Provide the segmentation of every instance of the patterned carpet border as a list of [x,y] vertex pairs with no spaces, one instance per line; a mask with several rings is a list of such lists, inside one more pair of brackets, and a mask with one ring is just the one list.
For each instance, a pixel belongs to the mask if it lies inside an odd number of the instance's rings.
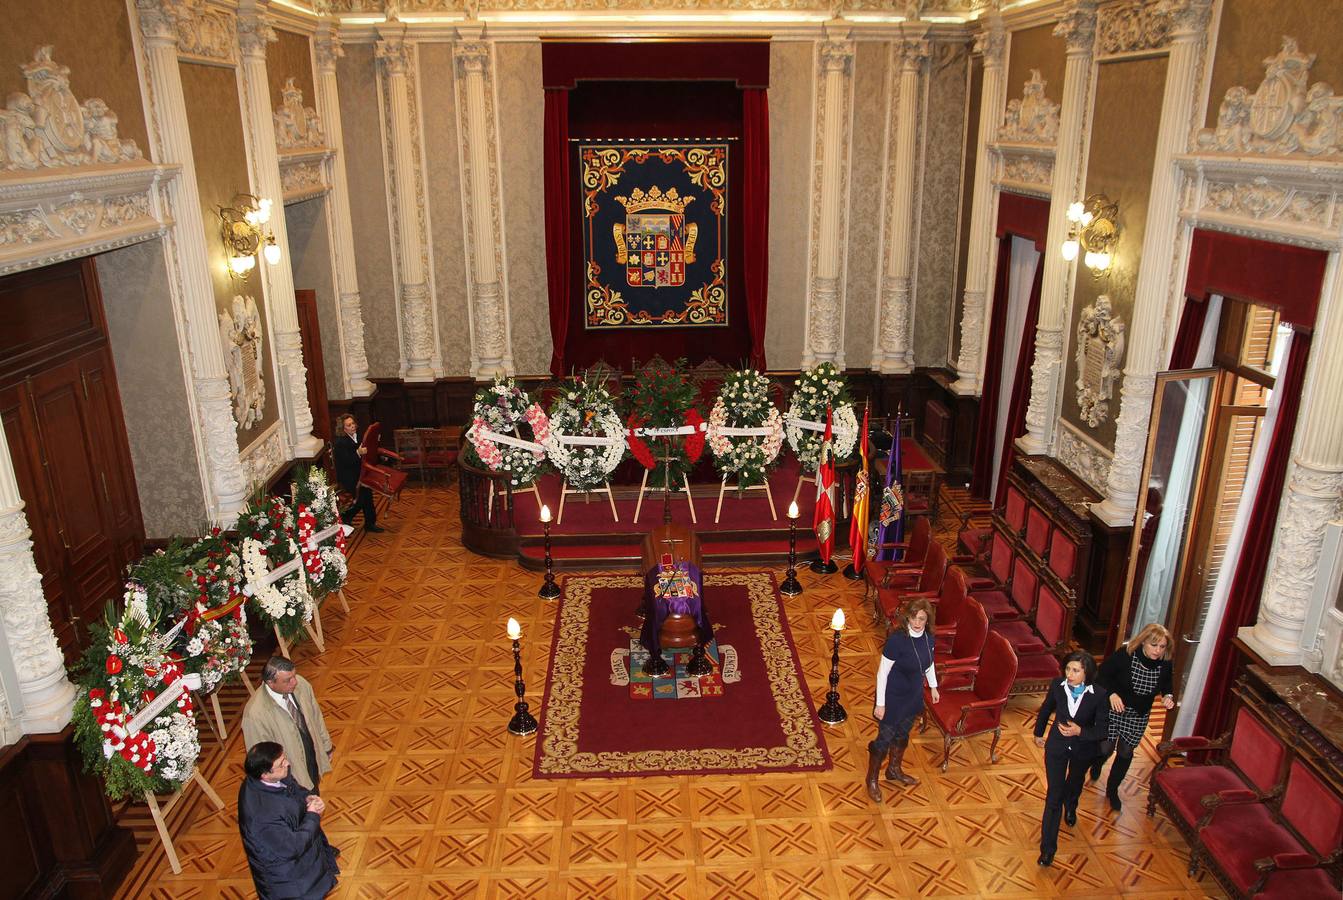
[[599,588],[642,590],[644,580],[638,576],[570,576],[565,581],[552,642],[549,671],[543,700],[533,773],[538,778],[577,778],[681,775],[686,774],[750,774],[828,770],[832,765],[771,572],[735,572],[704,575],[705,587],[744,585],[748,591],[752,616],[780,726],[785,736],[784,745],[594,753],[579,750],[579,722],[592,592]]

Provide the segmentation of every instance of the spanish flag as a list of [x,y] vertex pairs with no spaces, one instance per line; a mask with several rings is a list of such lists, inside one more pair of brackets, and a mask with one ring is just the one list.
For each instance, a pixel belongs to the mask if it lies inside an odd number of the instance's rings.
[[855,574],[861,574],[866,562],[867,539],[870,497],[870,482],[866,449],[869,421],[869,411],[865,406],[863,423],[858,439],[860,462],[855,482],[851,524],[849,539],[852,555],[852,567]]
[[814,511],[814,528],[821,563],[830,564],[834,543],[835,516],[834,511],[834,487],[835,475],[833,453],[832,411],[827,407],[826,425],[819,455],[816,476],[817,493]]

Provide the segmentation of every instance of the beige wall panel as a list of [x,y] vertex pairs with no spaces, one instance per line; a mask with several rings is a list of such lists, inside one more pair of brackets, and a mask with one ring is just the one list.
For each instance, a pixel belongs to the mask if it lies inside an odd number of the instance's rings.
[[[1061,101],[1066,57],[1066,43],[1052,34],[1053,23],[1011,32],[1006,80],[1006,102],[1022,97],[1024,84],[1029,80],[1031,69],[1039,69],[1046,84],[1045,95],[1056,102]],[[1001,125],[1001,119],[995,125]]]
[[[766,362],[770,369],[795,369],[801,365],[806,309],[811,153],[814,131],[812,123],[814,44],[810,42],[774,42],[771,46],[769,102],[770,126],[770,205],[768,306],[765,341]],[[866,365],[870,360],[870,353],[852,363]]]
[[1317,56],[1309,77],[1309,83],[1324,82],[1333,85],[1336,92],[1343,89],[1343,0],[1224,0],[1218,34],[1206,123],[1210,128],[1216,125],[1219,106],[1227,91],[1234,86],[1244,86],[1253,92],[1265,77],[1263,60],[1280,53],[1283,36],[1297,37],[1301,52]]
[[365,347],[371,378],[399,378],[400,356],[397,328],[396,291],[389,233],[388,208],[384,175],[383,143],[379,123],[379,99],[375,76],[373,45],[350,43],[337,68],[353,234],[364,325]]
[[[326,197],[319,197],[288,206],[285,210],[295,289],[316,291],[319,326],[326,389],[329,400],[343,399],[347,396],[342,385],[337,299],[331,264],[331,242],[325,212]],[[312,410],[315,419],[326,415],[324,410]]]
[[539,43],[512,44],[498,44],[496,63],[497,112],[501,157],[500,177],[502,184],[512,347],[515,369],[520,375],[548,374],[553,348],[550,330],[544,225],[544,96],[541,71],[541,48]]
[[[225,249],[219,230],[218,208],[230,205],[235,194],[251,192],[235,69],[184,63],[180,68],[203,218],[209,266],[218,310],[230,309],[234,295],[249,295],[255,300],[263,320],[263,347],[266,396],[265,407],[261,420],[248,429],[239,428],[239,447],[245,449],[278,418],[277,387],[272,361],[273,342],[259,272],[255,269],[242,281],[229,276]],[[281,198],[269,198],[278,203]]]
[[[468,313],[467,276],[463,230],[463,201],[459,154],[459,135],[452,50],[448,43],[421,44],[419,52],[420,82],[424,90],[421,105],[425,149],[426,183],[433,231],[431,252],[433,261],[443,362],[447,376],[470,375],[471,340]],[[506,117],[501,117],[506,133],[513,127]]]
[[98,255],[96,263],[145,531],[150,540],[197,533],[206,518],[204,495],[194,451],[195,444],[162,244],[156,239]]
[[961,196],[961,149],[965,141],[966,68],[969,56],[965,45],[935,45],[929,72],[928,110],[925,118],[927,131],[922,172],[919,238],[916,257],[917,288],[912,339],[916,366],[937,367],[946,366],[949,336],[953,327],[952,312],[955,307],[956,265],[957,222]]
[[308,107],[315,107],[316,103],[309,38],[303,34],[276,29],[277,40],[267,46],[267,71],[273,109],[280,107],[283,101],[282,91],[287,78],[294,77],[295,85],[303,92],[303,104]]
[[845,353],[847,366],[867,368],[870,364],[882,266],[880,234],[884,183],[883,154],[888,124],[887,74],[890,50],[889,43],[858,43],[854,68],[854,111],[848,210],[849,233],[845,303]]
[[[1127,332],[1132,330],[1132,313],[1146,220],[1167,61],[1164,57],[1109,63],[1099,66],[1086,184],[1087,196],[1101,191],[1119,205],[1120,236],[1109,275],[1097,278],[1079,260],[1069,328],[1066,336],[1063,416],[1105,447],[1113,448],[1121,385],[1116,383],[1109,405],[1109,417],[1095,429],[1083,424],[1076,398],[1076,329],[1082,310],[1103,293],[1110,295],[1113,312],[1123,319]],[[1166,258],[1153,261],[1156,265],[1169,264]]]
[[957,265],[952,299],[950,361],[957,360],[960,348],[960,324],[963,313],[963,296],[970,239],[970,222],[974,198],[974,185],[977,165],[981,162],[978,157],[978,137],[983,75],[982,56],[972,56],[969,65],[969,76],[966,101],[967,115],[963,140],[964,173],[961,184],[961,197],[957,241]]
[[70,68],[70,89],[80,103],[94,97],[102,99],[117,116],[119,137],[134,140],[146,158],[151,156],[135,60],[127,5],[121,0],[43,0],[33,3],[0,3],[3,25],[0,29],[0,96],[27,89],[27,82],[19,66],[31,62],[38,46],[53,44],[55,61]]

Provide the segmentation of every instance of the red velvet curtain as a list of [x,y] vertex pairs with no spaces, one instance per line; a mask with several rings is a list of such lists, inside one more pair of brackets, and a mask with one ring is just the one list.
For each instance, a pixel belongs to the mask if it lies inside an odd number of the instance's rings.
[[1286,363],[1276,382],[1275,390],[1281,391],[1276,422],[1265,457],[1263,472],[1251,511],[1243,547],[1236,568],[1207,676],[1205,692],[1193,731],[1198,734],[1214,738],[1226,728],[1231,707],[1231,682],[1237,663],[1238,652],[1231,643],[1240,628],[1254,623],[1261,596],[1298,415],[1311,339],[1309,332],[1298,329],[1293,336]]
[[564,375],[564,358],[570,310],[572,281],[571,268],[572,253],[571,240],[572,224],[570,218],[572,212],[568,163],[568,89],[549,88],[545,90],[544,121],[544,204],[549,316],[553,347],[550,369],[556,378]]
[[992,305],[987,344],[983,360],[983,376],[976,429],[970,490],[973,496],[987,499],[991,488],[995,434],[998,411],[999,388],[1002,376],[1003,351],[1011,262],[1012,234],[1004,234],[999,239],[995,280],[991,301]]
[[767,91],[764,87],[742,89],[743,159],[745,169],[743,181],[743,209],[745,240],[743,264],[748,324],[750,335],[750,365],[760,371],[767,369],[764,351],[768,288],[769,180],[769,125]]
[[1018,355],[1004,439],[1005,445],[1001,455],[997,487],[993,502],[994,508],[1001,507],[1005,502],[1007,475],[1015,455],[1015,440],[1024,432],[1031,388],[1031,374],[1035,353],[1035,335],[1041,298],[1045,262],[1042,257],[1037,266],[1028,304],[1023,330],[1022,343]]
[[1210,302],[1207,298],[1187,297],[1184,305],[1174,343],[1169,366],[1170,370],[1188,369],[1194,365],[1204,329]]
[[1263,241],[1220,232],[1196,229],[1192,239],[1186,290],[1187,296],[1205,299],[1215,293],[1277,308],[1284,321],[1310,328],[1314,323],[1328,254],[1323,251]]

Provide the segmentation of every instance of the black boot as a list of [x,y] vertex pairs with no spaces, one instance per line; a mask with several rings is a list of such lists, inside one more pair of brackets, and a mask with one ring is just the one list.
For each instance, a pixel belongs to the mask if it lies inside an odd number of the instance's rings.
[[867,794],[875,803],[879,804],[883,802],[882,795],[878,781],[878,776],[883,759],[887,754],[883,751],[875,749],[874,744],[869,744],[868,750],[869,754],[869,759],[865,782]]
[[918,784],[918,779],[905,773],[902,768],[903,757],[909,742],[908,737],[892,742],[889,762],[885,772],[886,780],[898,783],[907,786],[913,786]]
[[1108,776],[1106,795],[1112,809],[1118,813],[1122,808],[1122,803],[1119,793],[1119,788],[1125,777],[1132,761],[1132,755],[1127,756],[1116,754]]

